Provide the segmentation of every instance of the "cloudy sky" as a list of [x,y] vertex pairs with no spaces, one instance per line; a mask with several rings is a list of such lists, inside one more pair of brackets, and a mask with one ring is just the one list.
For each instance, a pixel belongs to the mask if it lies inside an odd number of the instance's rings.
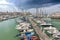
[[60,3],[60,0],[6,0],[9,2],[14,3],[17,7],[27,9],[37,7],[42,7],[55,5]]
[[14,5],[16,9],[25,9],[38,8],[45,7],[46,10],[50,9],[50,11],[53,7],[54,10],[55,6],[57,8],[56,11],[58,9],[59,11],[60,4],[60,0],[0,0],[0,4],[6,4],[10,5],[10,4]]

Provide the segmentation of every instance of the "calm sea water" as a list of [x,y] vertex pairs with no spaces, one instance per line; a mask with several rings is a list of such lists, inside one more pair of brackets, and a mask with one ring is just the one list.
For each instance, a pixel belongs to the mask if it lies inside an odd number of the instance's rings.
[[15,37],[18,32],[15,28],[16,27],[16,23],[15,19],[11,19],[4,21],[0,22],[0,40],[20,40],[16,37]]
[[60,19],[52,19],[52,23],[59,31],[60,29]]

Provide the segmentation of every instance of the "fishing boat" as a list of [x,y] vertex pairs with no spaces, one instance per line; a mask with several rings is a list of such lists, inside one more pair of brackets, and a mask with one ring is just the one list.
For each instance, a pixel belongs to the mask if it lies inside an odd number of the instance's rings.
[[52,24],[48,22],[42,21],[40,25],[43,26],[47,27],[52,26]]
[[31,27],[29,23],[24,22],[20,23],[19,25],[17,25],[16,29],[19,30],[25,30],[30,28],[28,27]]
[[51,27],[45,27],[44,30],[47,30],[48,33],[53,34],[60,32],[54,27],[50,26]]
[[55,38],[59,38],[60,40],[60,32],[56,32],[58,33],[53,34],[54,39]]

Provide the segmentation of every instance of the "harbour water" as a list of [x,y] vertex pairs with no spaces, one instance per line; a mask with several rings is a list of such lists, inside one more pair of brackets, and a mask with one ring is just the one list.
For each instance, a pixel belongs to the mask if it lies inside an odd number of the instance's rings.
[[[3,21],[0,22],[0,40],[20,40],[17,36],[16,38],[16,34],[18,34],[18,31],[16,29],[16,24],[17,26],[16,19],[15,17],[14,19],[10,19]],[[56,27],[59,31],[60,29],[60,19],[52,19],[52,23],[54,27]]]
[[15,29],[16,25],[16,20],[14,19],[11,19],[7,20],[0,22],[0,40],[19,40],[16,36],[16,34],[19,32]]
[[59,31],[60,29],[60,19],[52,19],[52,23],[54,27],[56,27]]

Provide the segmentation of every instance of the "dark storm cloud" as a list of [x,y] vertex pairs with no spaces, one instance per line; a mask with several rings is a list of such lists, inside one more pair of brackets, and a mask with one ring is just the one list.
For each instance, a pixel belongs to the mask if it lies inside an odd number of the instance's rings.
[[60,0],[32,0],[27,3],[32,4],[38,4],[41,5],[39,4],[51,3],[59,3],[60,1]]
[[17,7],[26,9],[29,8],[38,7],[51,6],[57,4],[59,4],[60,2],[60,0],[9,0],[9,2],[13,2]]
[[32,1],[28,1],[27,4],[29,7],[41,7],[50,6],[60,3],[60,0],[30,0]]

